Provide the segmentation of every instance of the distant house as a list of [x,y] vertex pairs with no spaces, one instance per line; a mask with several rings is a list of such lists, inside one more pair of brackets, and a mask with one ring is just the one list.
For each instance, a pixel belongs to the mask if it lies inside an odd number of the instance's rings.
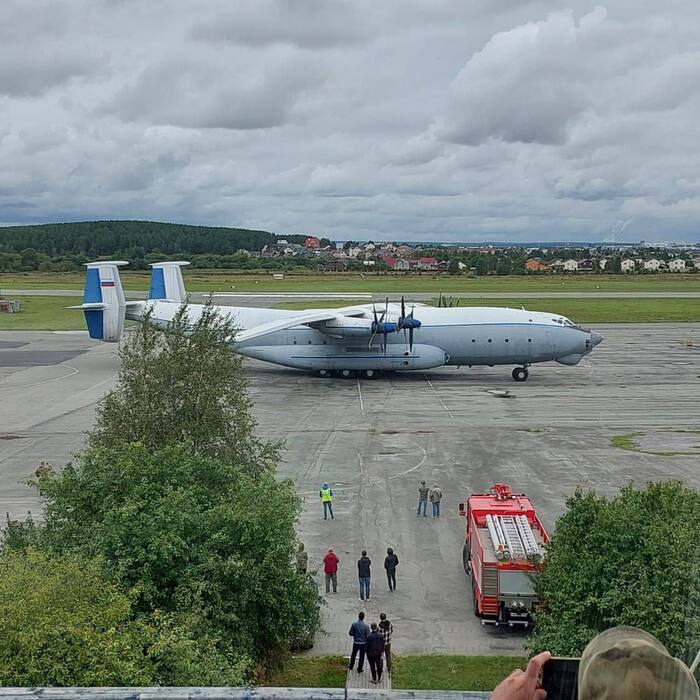
[[649,260],[643,262],[643,270],[648,271],[655,272],[660,270],[666,264],[662,261],[658,259],[653,258]]
[[596,270],[597,266],[595,260],[591,259],[584,259],[579,261],[578,262],[578,271],[587,272],[592,272]]
[[568,259],[562,264],[563,270],[569,272],[573,272],[578,270],[578,261],[574,259]]
[[421,257],[416,261],[414,266],[416,270],[433,271],[438,269],[438,261],[435,257],[425,256]]
[[675,258],[668,262],[668,267],[669,271],[674,272],[684,272],[686,269],[686,261],[681,258]]
[[384,256],[380,259],[382,259],[385,265],[391,269],[397,271],[408,271],[410,268],[410,264],[408,260],[391,256]]
[[563,266],[563,261],[560,259],[551,260],[548,264],[551,270],[557,272],[562,270]]
[[547,272],[551,269],[549,265],[537,258],[531,258],[526,261],[525,265],[525,269],[531,272]]
[[607,257],[603,257],[598,260],[598,268],[601,270],[605,270],[607,265],[611,258]]
[[700,257],[692,259],[693,265],[696,269],[700,269]]
[[349,257],[353,258],[357,258],[360,253],[362,253],[362,248],[358,246],[351,246],[346,251]]
[[633,271],[636,267],[636,263],[634,259],[625,259],[621,261],[621,271],[625,273]]
[[308,249],[316,249],[320,247],[320,239],[314,236],[310,236],[305,239],[304,243],[304,247]]
[[323,267],[324,271],[331,272],[346,272],[348,269],[348,264],[347,260],[341,259],[333,259],[326,262]]

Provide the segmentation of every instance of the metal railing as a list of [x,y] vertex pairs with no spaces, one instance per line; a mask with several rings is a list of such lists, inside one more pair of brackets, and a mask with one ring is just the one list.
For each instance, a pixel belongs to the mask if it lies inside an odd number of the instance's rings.
[[27,700],[86,700],[94,698],[96,700],[487,700],[491,694],[486,692],[470,692],[417,690],[387,691],[370,689],[366,690],[355,690],[327,688],[283,688],[263,687],[249,688],[229,687],[96,687],[92,688],[78,687],[59,688],[51,687],[24,687],[14,688],[0,688],[0,699],[5,700],[12,698]]

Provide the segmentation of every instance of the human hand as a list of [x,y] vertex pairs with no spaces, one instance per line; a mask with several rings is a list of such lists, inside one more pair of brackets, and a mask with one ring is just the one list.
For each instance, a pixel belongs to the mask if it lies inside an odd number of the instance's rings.
[[525,671],[516,670],[496,687],[491,696],[490,700],[543,700],[547,697],[546,691],[538,687],[540,675],[543,666],[551,657],[551,652],[545,651],[537,655],[530,660]]

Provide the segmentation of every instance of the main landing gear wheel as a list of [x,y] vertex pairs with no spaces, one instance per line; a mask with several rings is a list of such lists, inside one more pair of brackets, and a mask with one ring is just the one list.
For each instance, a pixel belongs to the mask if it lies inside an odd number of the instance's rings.
[[515,367],[512,372],[512,377],[514,381],[518,382],[522,382],[526,381],[529,375],[527,368],[523,367]]
[[331,371],[327,369],[322,369],[318,371],[318,376],[323,378],[327,378],[331,376]]
[[341,378],[348,379],[355,378],[356,374],[354,370],[344,369],[338,372],[338,373]]
[[376,379],[378,376],[378,371],[373,369],[362,370],[361,376],[366,379]]

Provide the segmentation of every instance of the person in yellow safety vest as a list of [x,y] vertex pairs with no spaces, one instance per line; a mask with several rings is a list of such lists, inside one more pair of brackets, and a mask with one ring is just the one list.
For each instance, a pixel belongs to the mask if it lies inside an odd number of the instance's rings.
[[334,519],[334,516],[332,508],[333,493],[332,490],[328,484],[324,482],[319,492],[319,496],[321,501],[323,505],[324,515],[324,519],[327,519],[329,512],[331,519]]

